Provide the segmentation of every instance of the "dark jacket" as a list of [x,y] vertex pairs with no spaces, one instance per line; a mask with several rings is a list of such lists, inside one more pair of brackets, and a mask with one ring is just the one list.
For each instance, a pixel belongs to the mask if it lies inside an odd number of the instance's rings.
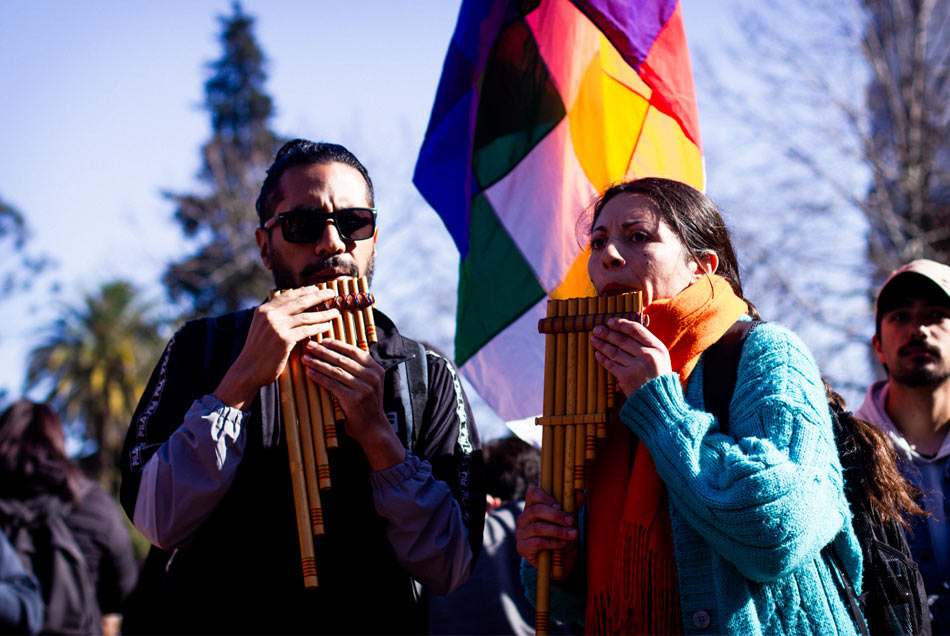
[[38,633],[43,624],[43,599],[39,581],[26,568],[5,534],[0,529],[0,634],[9,634]]
[[[146,569],[154,569],[139,595],[145,616],[151,615],[146,625],[129,616],[126,631],[218,633],[417,632],[425,628],[410,576],[400,565],[374,501],[369,467],[361,448],[343,434],[330,459],[333,488],[322,496],[327,535],[316,538],[319,589],[308,591],[303,586],[285,438],[279,416],[276,384],[263,387],[250,408],[251,414],[245,425],[246,445],[231,486],[206,521],[174,555],[153,549]],[[481,541],[485,502],[479,442],[468,407],[451,364],[433,353],[426,354],[428,391],[421,425],[410,434],[402,395],[407,391],[401,364],[417,353],[413,342],[403,338],[386,316],[376,312],[379,343],[371,347],[371,355],[386,370],[384,408],[404,445],[431,466],[434,478],[447,484],[458,505],[473,553],[477,554]],[[148,460],[177,429],[194,401],[213,391],[244,345],[252,310],[189,322],[176,334],[156,368],[131,423],[121,463],[123,477],[121,499],[130,517],[134,517],[141,473]]]
[[[76,606],[85,607],[83,615],[90,618],[98,631],[102,614],[123,612],[125,602],[135,587],[138,576],[138,565],[135,560],[128,529],[121,510],[115,501],[95,482],[82,478],[79,485],[78,501],[72,503],[65,485],[65,474],[60,467],[61,482],[35,479],[29,487],[33,494],[29,497],[10,497],[8,492],[0,496],[0,523],[6,530],[12,541],[17,541],[18,533],[39,524],[42,529],[47,527],[42,520],[55,511],[65,524],[81,555],[81,567],[85,569],[84,584],[75,579],[68,584],[71,591],[62,594],[80,594],[79,589],[89,586],[88,602],[66,602],[60,593],[53,593],[55,570],[49,571],[52,556],[46,552],[37,556],[40,568],[36,573],[43,587],[44,595],[56,597],[55,603],[51,598],[45,599],[61,610],[65,607],[71,608],[66,616],[75,616]],[[61,614],[48,610],[44,632],[54,628],[48,622],[60,620]],[[27,544],[41,552],[40,544],[30,540]],[[57,585],[55,589],[68,589]],[[48,492],[43,491],[44,485],[48,487]]]
[[125,610],[123,604],[134,588],[138,577],[138,564],[135,559],[127,525],[122,511],[113,497],[93,482],[79,504],[75,506],[66,518],[67,525],[73,530],[77,543],[82,551],[90,572],[91,582],[95,587],[101,614],[121,613]]

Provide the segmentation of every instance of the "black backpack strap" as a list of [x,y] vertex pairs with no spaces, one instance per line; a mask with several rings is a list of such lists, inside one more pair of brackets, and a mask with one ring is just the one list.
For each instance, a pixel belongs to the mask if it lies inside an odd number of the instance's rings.
[[858,598],[849,576],[839,560],[831,542],[822,549],[822,553],[828,563],[829,568],[841,595],[846,599],[851,617],[855,625],[862,636],[870,636],[867,623],[859,606]]
[[[203,376],[208,382],[207,391],[214,390],[210,379],[218,373],[222,377],[237,358],[244,346],[254,313],[254,309],[246,309],[241,311],[205,320],[206,332],[204,345]],[[261,424],[262,434],[266,446],[276,446],[282,432],[277,415],[277,406],[279,402],[277,380],[262,387],[259,392],[261,399]]]
[[[237,313],[206,319],[206,333],[203,370],[206,376],[212,369],[212,365],[226,362],[228,366],[237,358],[245,342],[245,338],[235,336],[247,332],[254,311],[245,309]],[[218,335],[227,333],[227,342],[222,343]],[[222,351],[222,344],[227,345],[227,351]]]
[[216,321],[213,319],[206,319],[206,325],[205,346],[203,364],[203,375],[207,376],[211,368],[215,345],[217,341],[215,325]]
[[705,409],[717,417],[721,432],[726,433],[728,428],[728,410],[737,379],[739,361],[744,343],[749,333],[761,323],[757,321],[738,320],[722,335],[720,339],[705,351],[703,366],[703,394]]
[[397,376],[395,396],[401,407],[405,430],[399,430],[399,416],[392,423],[398,436],[409,451],[415,448],[419,431],[422,426],[428,391],[428,369],[427,352],[424,346],[420,343],[405,337],[401,337],[407,357],[396,365],[395,372]]
[[[401,336],[404,349],[412,355],[398,364],[397,372],[400,377],[398,397],[402,405],[406,427],[404,443],[411,452],[416,446],[418,432],[422,426],[428,391],[428,370],[427,351],[424,345],[411,339]],[[411,578],[411,589],[414,601],[418,605],[423,602],[423,587],[415,578]]]
[[407,440],[410,450],[414,449],[417,439],[417,432],[422,426],[428,390],[428,365],[426,349],[423,344],[403,337],[404,345],[416,347],[415,355],[404,362],[406,369],[408,390],[409,408],[405,410],[407,427]]

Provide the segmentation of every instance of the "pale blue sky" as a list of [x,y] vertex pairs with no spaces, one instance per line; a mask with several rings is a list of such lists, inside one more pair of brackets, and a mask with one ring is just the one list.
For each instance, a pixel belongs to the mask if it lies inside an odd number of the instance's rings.
[[[5,0],[0,6],[0,77],[5,94],[0,100],[0,195],[32,220],[37,246],[48,249],[67,269],[65,280],[84,285],[124,270],[143,281],[174,252],[177,231],[170,222],[170,205],[158,196],[161,189],[188,189],[199,166],[198,148],[208,137],[208,117],[200,107],[206,63],[220,55],[216,15],[230,12],[229,0],[148,3]],[[268,2],[244,1],[245,10],[258,18],[256,34],[270,61],[268,88],[278,106],[274,127],[285,134],[344,137],[359,126],[363,137],[387,145],[387,137],[404,122],[420,139],[459,3],[448,1],[413,2],[409,11],[392,2]]]
[[[0,197],[23,213],[32,231],[31,249],[49,254],[60,264],[30,293],[0,303],[0,385],[16,396],[20,389],[23,353],[35,341],[37,325],[49,316],[45,280],[61,280],[66,300],[118,275],[152,287],[169,259],[182,252],[181,234],[170,218],[174,208],[160,194],[162,190],[194,190],[200,146],[209,136],[208,116],[201,106],[207,62],[220,56],[218,15],[230,13],[230,0],[197,0],[151,3],[4,0],[0,5],[0,131]],[[269,59],[268,89],[276,105],[275,129],[285,135],[332,139],[351,146],[358,156],[387,157],[391,146],[412,139],[411,153],[417,151],[460,3],[445,0],[405,3],[378,1],[349,3],[245,0],[244,10],[257,18],[255,35]],[[369,166],[379,180],[384,166]],[[415,155],[398,158],[411,166]]]

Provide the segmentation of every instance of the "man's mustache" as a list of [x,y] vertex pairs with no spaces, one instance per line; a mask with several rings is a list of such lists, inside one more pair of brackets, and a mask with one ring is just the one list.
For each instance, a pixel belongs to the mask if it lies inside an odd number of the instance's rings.
[[923,340],[913,340],[899,348],[898,352],[901,356],[910,353],[926,353],[937,357],[941,357],[941,350],[937,347],[928,343]]
[[333,255],[317,261],[306,266],[301,272],[300,279],[305,280],[314,277],[327,270],[337,270],[342,276],[359,277],[359,269],[353,257],[349,255]]

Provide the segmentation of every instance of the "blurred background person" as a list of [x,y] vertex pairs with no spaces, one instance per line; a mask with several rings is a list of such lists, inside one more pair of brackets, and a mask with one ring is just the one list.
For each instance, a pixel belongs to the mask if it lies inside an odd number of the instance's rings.
[[117,614],[121,614],[122,604],[135,585],[138,573],[128,530],[117,502],[96,483],[84,476],[66,454],[63,428],[59,417],[46,405],[19,399],[0,415],[0,524],[12,543],[40,581],[46,613],[43,632],[114,633],[118,628]]
[[43,601],[39,582],[25,567],[19,556],[4,533],[0,529],[0,633],[9,634],[38,633],[43,624]]
[[947,520],[947,496],[950,491],[950,437],[947,433],[950,416],[950,266],[930,260],[920,259],[906,264],[893,272],[881,288],[876,303],[876,331],[871,342],[888,377],[869,387],[864,403],[854,414],[878,427],[894,444],[902,473],[923,493],[921,501],[929,517],[910,516],[911,531],[907,533],[912,553],[919,566],[929,598],[934,634],[950,633],[950,537]]
[[[488,498],[482,548],[470,580],[448,596],[428,596],[429,633],[434,634],[534,634],[534,609],[525,595],[519,572],[520,558],[516,552],[515,521],[524,508],[524,498],[528,487],[539,483],[540,451],[515,435],[487,441],[483,446],[487,477],[486,488]],[[551,621],[551,634],[582,633],[582,627],[563,624]]]

